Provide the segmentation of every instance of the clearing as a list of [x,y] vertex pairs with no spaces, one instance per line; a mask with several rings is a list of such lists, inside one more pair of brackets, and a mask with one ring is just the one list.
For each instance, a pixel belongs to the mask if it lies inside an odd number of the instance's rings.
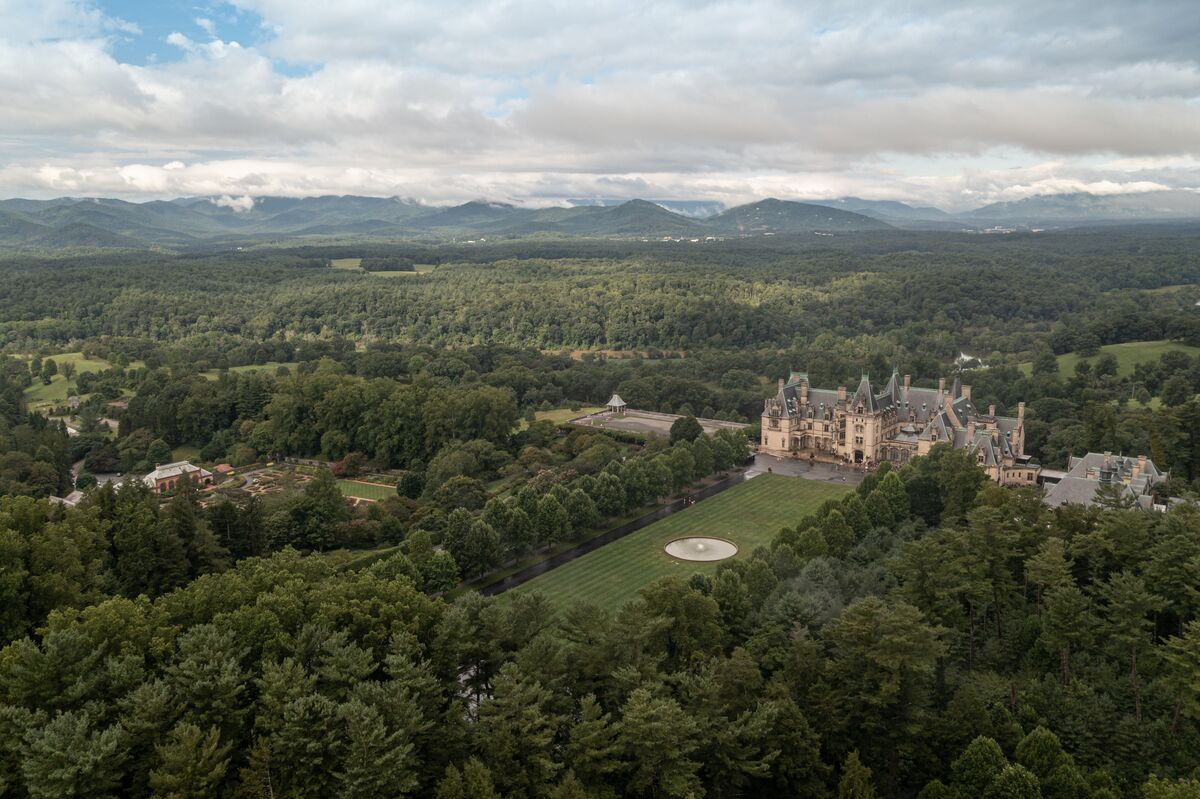
[[[1101,346],[1099,354],[1112,354],[1117,360],[1119,377],[1127,377],[1132,374],[1134,366],[1138,363],[1157,361],[1164,353],[1172,351],[1182,351],[1193,357],[1200,354],[1200,348],[1173,341],[1162,340],[1158,341],[1134,342]],[[1082,359],[1077,353],[1067,353],[1057,357],[1059,374],[1064,379],[1073,376],[1076,363],[1083,360],[1093,364],[1100,355]],[[1027,362],[1018,365],[1023,374],[1032,374],[1032,364]]]
[[739,547],[738,558],[749,558],[756,546],[767,546],[780,528],[793,525],[828,499],[842,496],[851,489],[845,486],[764,473],[645,528],[550,571],[513,590],[543,592],[556,604],[586,600],[612,611],[634,598],[639,590],[659,578],[670,575],[686,577],[696,572],[715,574],[718,563],[685,563],[668,556],[662,548],[670,541],[687,536],[713,536],[734,542]]

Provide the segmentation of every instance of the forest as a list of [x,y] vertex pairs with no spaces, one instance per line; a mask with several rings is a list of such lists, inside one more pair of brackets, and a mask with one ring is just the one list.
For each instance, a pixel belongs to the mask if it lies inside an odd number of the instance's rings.
[[[703,244],[539,238],[482,245],[396,243],[287,246],[177,254],[142,251],[0,255],[0,753],[0,793],[20,797],[699,797],[772,796],[1171,799],[1200,794],[1200,352],[1196,237],[1168,229],[1143,228],[1002,236],[892,232],[822,238],[784,236]],[[1172,511],[1148,515],[1105,493],[1101,508],[1046,508],[1038,490],[995,487],[962,452],[940,448],[894,472],[884,465],[844,498],[771,533],[771,544],[723,563],[713,576],[683,574],[652,584],[617,612],[524,592],[486,599],[469,588],[617,526],[738,468],[751,452],[763,400],[793,368],[830,387],[902,371],[924,387],[955,374],[1003,414],[1026,402],[1027,452],[1048,468],[1091,450],[1146,454],[1172,476],[1154,489]],[[181,456],[247,471],[290,460],[317,465],[267,496],[180,489],[159,497],[137,481],[107,483],[105,475],[140,475]],[[682,415],[670,438],[575,427],[559,421],[618,392],[632,407]],[[338,479],[385,474],[392,496],[350,506]],[[1106,345],[1163,341],[1153,357],[1121,363]],[[746,422],[747,431],[704,434],[692,416]],[[83,489],[75,508],[50,501]]]

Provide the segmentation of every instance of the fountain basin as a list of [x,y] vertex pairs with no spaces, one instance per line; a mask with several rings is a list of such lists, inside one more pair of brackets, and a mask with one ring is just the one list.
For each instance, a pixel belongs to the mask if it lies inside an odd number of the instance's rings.
[[724,560],[737,554],[738,548],[733,542],[723,539],[712,537],[686,537],[670,541],[664,547],[664,551],[669,555],[680,560],[700,562],[708,562]]

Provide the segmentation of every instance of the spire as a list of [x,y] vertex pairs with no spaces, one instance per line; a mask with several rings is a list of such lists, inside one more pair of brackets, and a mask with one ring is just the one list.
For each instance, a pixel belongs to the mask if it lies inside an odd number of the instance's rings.
[[861,404],[867,413],[874,413],[876,410],[874,395],[870,385],[869,377],[867,373],[863,373],[860,383],[851,404],[855,408]]

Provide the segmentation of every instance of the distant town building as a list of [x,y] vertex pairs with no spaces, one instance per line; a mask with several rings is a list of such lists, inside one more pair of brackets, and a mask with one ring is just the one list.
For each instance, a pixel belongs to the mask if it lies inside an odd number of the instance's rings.
[[626,408],[626,404],[618,394],[614,393],[607,403],[607,411],[624,415]]
[[213,476],[211,472],[193,465],[186,461],[182,461],[163,465],[157,465],[154,471],[144,477],[143,481],[150,489],[159,494],[168,493],[177,489],[183,479],[189,479],[200,485],[211,485]]
[[81,403],[80,397],[76,395],[72,395],[67,398],[67,405],[70,410],[76,410],[80,407]]
[[[1096,505],[1096,494],[1102,486],[1110,485],[1119,487],[1119,496],[1132,500],[1137,506],[1147,509],[1155,508],[1152,486],[1169,478],[1169,473],[1160,471],[1154,463],[1144,455],[1135,457],[1104,453],[1088,453],[1081,457],[1071,457],[1065,473],[1049,473],[1045,482],[1047,486],[1044,502],[1053,507],[1068,505]],[[1057,477],[1057,482],[1050,481]]]
[[899,466],[941,444],[972,452],[992,480],[1005,485],[1035,485],[1041,468],[1024,455],[1024,403],[1019,403],[1017,417],[998,416],[994,405],[982,411],[972,405],[971,388],[956,377],[950,390],[942,378],[937,389],[912,387],[909,375],[902,377],[895,371],[881,393],[876,392],[865,374],[852,395],[844,385],[835,390],[812,388],[806,373],[793,372],[786,381],[781,378],[776,396],[765,401],[761,427],[762,451],[777,455],[805,456],[828,461],[873,465],[885,460]]

